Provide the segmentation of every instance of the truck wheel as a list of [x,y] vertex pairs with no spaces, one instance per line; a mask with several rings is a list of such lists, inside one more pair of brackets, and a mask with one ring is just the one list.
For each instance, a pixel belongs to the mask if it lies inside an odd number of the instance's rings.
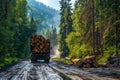
[[31,63],[34,63],[35,61],[35,59],[31,59]]
[[46,59],[45,62],[48,63],[49,63],[49,59]]

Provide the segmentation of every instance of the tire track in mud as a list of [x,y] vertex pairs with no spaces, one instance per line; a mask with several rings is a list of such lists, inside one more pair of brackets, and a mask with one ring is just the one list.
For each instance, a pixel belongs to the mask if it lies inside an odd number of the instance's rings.
[[5,71],[0,73],[0,80],[11,80],[12,77],[16,75],[20,75],[17,73],[22,70],[21,69],[25,67],[28,63],[29,62],[24,61],[26,62],[23,62],[19,63],[14,66],[13,66],[9,69]]
[[53,66],[53,68],[62,73],[69,77],[73,80],[120,80],[119,78],[116,78],[104,75],[105,76],[101,76],[97,74],[93,73],[93,75],[90,71],[89,73],[89,70],[92,69],[96,71],[98,71],[98,68],[84,68],[86,70],[82,70],[83,68],[81,69],[74,66],[67,65],[63,64],[55,63],[57,62],[53,62],[49,65]]
[[59,75],[57,71],[53,70],[48,64],[44,63],[31,63],[28,61],[24,62],[22,62],[14,66],[7,71],[0,73],[0,80],[63,80],[63,78]]
[[28,72],[30,71],[33,66],[29,63],[28,64],[24,66],[24,67],[20,69],[21,70],[17,72],[15,76],[14,74],[13,78],[12,76],[10,80],[28,80],[28,76],[29,76]]
[[35,80],[33,79],[38,80],[63,80],[62,77],[59,76],[57,72],[55,72],[52,68],[47,65],[49,64],[43,63],[37,63],[32,65],[35,66],[31,69],[29,73],[30,73],[30,79]]

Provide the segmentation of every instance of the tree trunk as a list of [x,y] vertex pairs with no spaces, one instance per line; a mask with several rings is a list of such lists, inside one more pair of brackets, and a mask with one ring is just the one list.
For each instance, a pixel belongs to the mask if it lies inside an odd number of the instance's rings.
[[[120,31],[118,30],[120,30],[120,26],[118,25],[120,25],[119,21],[116,25],[115,30],[115,35],[116,33],[115,39],[116,51],[116,56],[118,56],[119,44],[120,40],[119,42],[120,37],[120,35],[119,37],[120,33],[119,35]],[[116,19],[117,22],[119,19],[118,20],[119,16],[118,18],[119,14],[118,7],[119,6],[119,2],[117,1],[115,1],[116,6],[115,7]]]
[[92,30],[93,34],[93,54],[97,55],[96,54],[95,43],[96,40],[95,35],[95,28],[94,15],[94,0],[91,0],[91,7],[92,11],[91,9],[92,16],[91,14],[92,18],[92,28],[93,32]]

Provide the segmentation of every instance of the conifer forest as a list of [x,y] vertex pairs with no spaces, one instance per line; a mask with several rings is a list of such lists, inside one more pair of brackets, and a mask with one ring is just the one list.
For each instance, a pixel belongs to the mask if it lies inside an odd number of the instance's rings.
[[[53,0],[54,1],[58,1],[59,5],[59,10],[58,10],[43,3],[39,1],[41,1],[50,3],[52,0],[0,0],[0,80],[120,80],[120,0]],[[22,78],[18,79],[19,77],[15,77],[12,75],[6,77],[7,72],[10,74],[16,74],[16,71],[10,71],[13,65],[13,69],[17,71],[18,70],[18,73],[23,74]],[[47,63],[36,63],[42,58]],[[91,73],[84,73],[80,71],[85,71]],[[18,69],[20,67],[21,73]],[[25,75],[25,68],[27,75]],[[35,75],[33,71],[36,71]],[[89,74],[94,76],[89,76]],[[57,3],[53,3],[57,5]],[[37,77],[33,75],[39,76]],[[43,57],[44,54],[44,59]]]

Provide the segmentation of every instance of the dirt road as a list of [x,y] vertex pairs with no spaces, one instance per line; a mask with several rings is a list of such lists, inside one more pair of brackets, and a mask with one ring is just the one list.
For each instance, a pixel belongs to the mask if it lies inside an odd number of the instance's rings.
[[0,73],[0,80],[63,80],[62,77],[61,77],[56,73],[58,72],[55,72],[52,68],[47,65],[49,64],[43,63],[34,63],[34,64],[27,61],[23,61],[25,62],[22,62],[14,66],[8,70],[4,72]]
[[51,65],[57,70],[60,72],[64,73],[65,75],[69,77],[73,80],[120,80],[120,68],[101,68],[103,67],[99,68],[78,68],[75,66],[71,65],[67,65],[53,62],[54,63],[49,64]]
[[[120,80],[120,78],[116,78],[113,76],[108,75],[108,74],[110,70],[109,69],[95,68],[97,69],[92,68],[88,69],[80,69],[76,67],[71,65],[72,66],[68,65],[61,64],[54,62],[50,62],[49,64],[43,63],[32,63],[29,61],[24,61],[22,62],[21,62],[12,67],[7,70],[3,72],[0,72],[0,80]],[[117,76],[119,76],[120,70],[116,70],[118,71],[117,74],[118,72]],[[117,71],[115,70],[111,71],[115,73],[117,73],[113,71]],[[103,70],[109,70],[106,72]],[[102,72],[103,72],[105,73],[103,74]],[[100,72],[101,74],[99,74]],[[103,75],[101,75],[102,73]]]

